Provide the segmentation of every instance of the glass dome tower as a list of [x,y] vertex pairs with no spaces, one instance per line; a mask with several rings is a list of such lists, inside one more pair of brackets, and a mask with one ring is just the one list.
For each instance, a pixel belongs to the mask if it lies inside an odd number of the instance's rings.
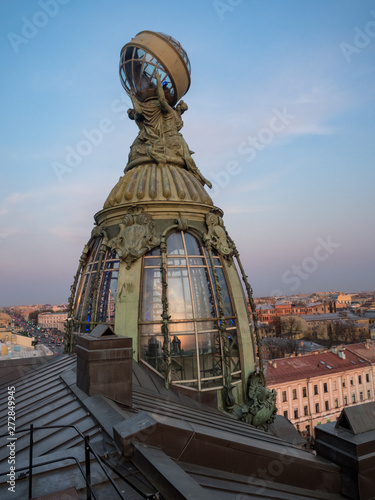
[[[181,116],[188,107],[180,99],[190,86],[190,64],[186,53],[178,42],[167,35],[147,31],[139,34],[122,49],[120,59],[120,79],[134,106],[127,112],[138,127],[139,133],[131,146],[127,166],[99,212],[95,216],[95,226],[82,254],[71,291],[66,350],[72,352],[75,336],[91,332],[99,324],[110,324],[117,335],[131,337],[133,341],[133,357],[163,378],[165,385],[199,393],[210,392],[221,408],[230,409],[246,400],[248,377],[254,370],[255,355],[252,329],[256,320],[255,314],[250,315],[248,302],[254,313],[252,295],[235,246],[224,226],[221,210],[214,205],[204,186],[212,187],[196,166],[189,148],[180,132],[183,125]],[[244,295],[241,278],[245,283],[248,297]]]

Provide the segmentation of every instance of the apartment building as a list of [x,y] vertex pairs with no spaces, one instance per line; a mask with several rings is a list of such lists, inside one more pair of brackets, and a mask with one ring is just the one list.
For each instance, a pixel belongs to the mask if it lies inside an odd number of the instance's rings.
[[343,348],[331,351],[274,360],[268,362],[266,370],[266,380],[268,388],[277,390],[277,400],[278,414],[286,417],[296,426],[299,431],[308,435],[313,434],[314,426],[336,420],[344,407],[374,400],[374,380],[371,362],[355,352]]
[[277,318],[292,315],[317,315],[335,312],[335,307],[333,302],[324,301],[326,302],[312,303],[299,303],[281,302],[274,305],[270,304],[259,304],[256,309],[258,321],[270,324],[275,324]]

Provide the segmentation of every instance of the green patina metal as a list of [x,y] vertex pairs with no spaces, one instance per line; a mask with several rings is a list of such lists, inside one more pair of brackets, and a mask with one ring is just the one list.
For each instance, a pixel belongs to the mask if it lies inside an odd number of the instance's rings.
[[166,263],[167,261],[166,256],[167,246],[166,248],[165,236],[163,235],[160,246],[161,256],[161,264],[160,271],[161,269],[162,292],[162,322],[161,331],[164,338],[163,343],[163,351],[164,373],[165,386],[168,390],[169,387],[171,366],[170,351],[170,347],[169,324],[170,317],[168,313],[168,305],[167,290],[168,286],[167,279]]
[[265,380],[263,368],[262,343],[261,341],[257,319],[256,308],[253,298],[253,294],[252,289],[248,281],[248,278],[245,272],[240,259],[238,250],[237,250],[233,240],[230,240],[232,246],[234,250],[234,255],[237,261],[241,274],[246,289],[254,327],[254,333],[256,341],[257,347],[257,353],[259,361],[259,370],[263,379],[265,384]]
[[223,402],[225,410],[232,410],[235,402],[232,392],[233,388],[232,384],[231,367],[231,355],[225,321],[225,314],[219,280],[215,267],[211,249],[211,239],[205,239],[205,246],[207,250],[213,275],[215,287],[219,314],[218,327],[220,334],[223,358],[224,362],[224,387]]

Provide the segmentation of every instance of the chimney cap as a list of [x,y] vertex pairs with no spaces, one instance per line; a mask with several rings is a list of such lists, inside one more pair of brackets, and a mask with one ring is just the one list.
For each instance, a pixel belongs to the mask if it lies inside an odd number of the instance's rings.
[[108,336],[113,336],[117,337],[117,336],[109,325],[103,324],[98,324],[89,334],[90,336],[98,338]]

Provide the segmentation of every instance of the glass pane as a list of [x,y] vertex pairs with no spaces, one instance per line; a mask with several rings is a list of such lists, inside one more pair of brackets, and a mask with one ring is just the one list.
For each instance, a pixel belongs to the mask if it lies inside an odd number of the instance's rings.
[[201,389],[212,389],[223,386],[223,378],[221,377],[217,378],[219,379],[211,380],[203,380],[201,383]]
[[195,313],[196,318],[206,318],[215,317],[214,303],[211,291],[209,286],[208,279],[208,272],[206,268],[190,268],[191,278],[191,282],[193,297],[194,297]]
[[82,312],[86,294],[88,286],[89,274],[86,274],[83,278],[83,283],[81,293],[79,300],[78,309],[76,314],[76,318],[79,322],[82,318]]
[[135,48],[134,57],[134,59],[142,59],[144,57],[145,53],[142,49],[138,48]]
[[166,79],[167,76],[165,72],[161,70],[159,64],[157,69],[160,76],[160,79],[163,85],[165,79]]
[[161,334],[161,322],[159,323],[152,323],[144,324],[140,326],[140,331],[141,335]]
[[157,321],[161,319],[162,309],[162,295],[161,274],[159,268],[144,269],[143,283],[142,306],[142,315],[141,317],[143,321]]
[[143,71],[145,75],[146,73],[147,78],[150,78],[152,75],[155,69],[155,67],[154,66],[150,64],[146,64],[145,66],[144,64]]
[[160,256],[160,247],[155,247],[147,253],[146,256]]
[[98,322],[111,322],[114,318],[117,293],[118,271],[106,271],[103,276],[101,285],[100,289],[99,300],[99,307]]
[[191,299],[188,275],[187,269],[168,269],[168,297],[169,311],[172,320],[179,319],[188,319],[193,318],[192,304]]
[[175,335],[171,336],[171,360],[172,380],[189,380],[198,378],[196,352],[195,334],[189,335]]
[[132,59],[133,51],[134,48],[132,47],[127,47],[125,54],[125,61],[128,61]]
[[[224,276],[222,268],[215,267],[216,271],[219,281],[219,285],[221,289],[221,296],[223,304],[224,312],[225,316],[234,316],[233,311],[230,299],[229,293]],[[215,283],[213,274],[211,268],[210,270],[213,283]]]
[[194,323],[192,322],[187,322],[175,323],[171,322],[170,324],[169,322],[169,329],[170,333],[176,334],[187,333],[194,333]]
[[189,258],[189,265],[196,266],[194,265],[198,265],[200,266],[205,265],[205,262],[203,258],[195,257],[191,258]]
[[119,263],[120,265],[119,261],[110,261],[106,263],[106,269],[118,269],[119,267]]
[[117,259],[119,259],[119,257],[115,249],[111,250],[108,250],[106,257],[106,260]]
[[[233,375],[231,376],[235,379],[240,379],[241,377],[241,372],[240,359],[238,355],[232,354],[231,359],[231,370],[232,374],[235,373],[237,375]],[[239,372],[240,373],[237,373],[235,372]]]
[[140,350],[141,358],[144,360],[154,368],[161,373],[165,372],[164,371],[163,348],[163,337],[161,336],[151,335],[153,336],[141,336],[140,341]]
[[132,64],[131,62],[127,62],[125,65],[125,70],[126,80],[132,81]]
[[168,266],[185,266],[186,268],[186,259],[184,258],[168,258],[167,263]]
[[185,242],[188,256],[189,255],[202,255],[202,250],[197,239],[189,233],[185,233],[184,235],[185,237]]
[[212,330],[216,331],[218,330],[218,326],[216,321],[200,321],[198,322],[197,323],[197,330],[198,332],[203,331],[208,331]]
[[99,258],[99,254],[102,240],[102,238],[97,238],[95,242],[94,247],[91,258],[90,259],[91,262],[97,262]]
[[161,263],[161,262],[160,258],[146,258],[144,262],[145,266],[147,266],[160,267]]
[[181,233],[179,232],[175,232],[177,233],[173,233],[168,237],[167,242],[167,255],[183,255],[185,254]]
[[200,361],[200,372],[201,378],[205,378],[217,376],[222,374],[222,367],[220,349],[220,344],[217,333],[203,333],[198,335],[198,341]]

